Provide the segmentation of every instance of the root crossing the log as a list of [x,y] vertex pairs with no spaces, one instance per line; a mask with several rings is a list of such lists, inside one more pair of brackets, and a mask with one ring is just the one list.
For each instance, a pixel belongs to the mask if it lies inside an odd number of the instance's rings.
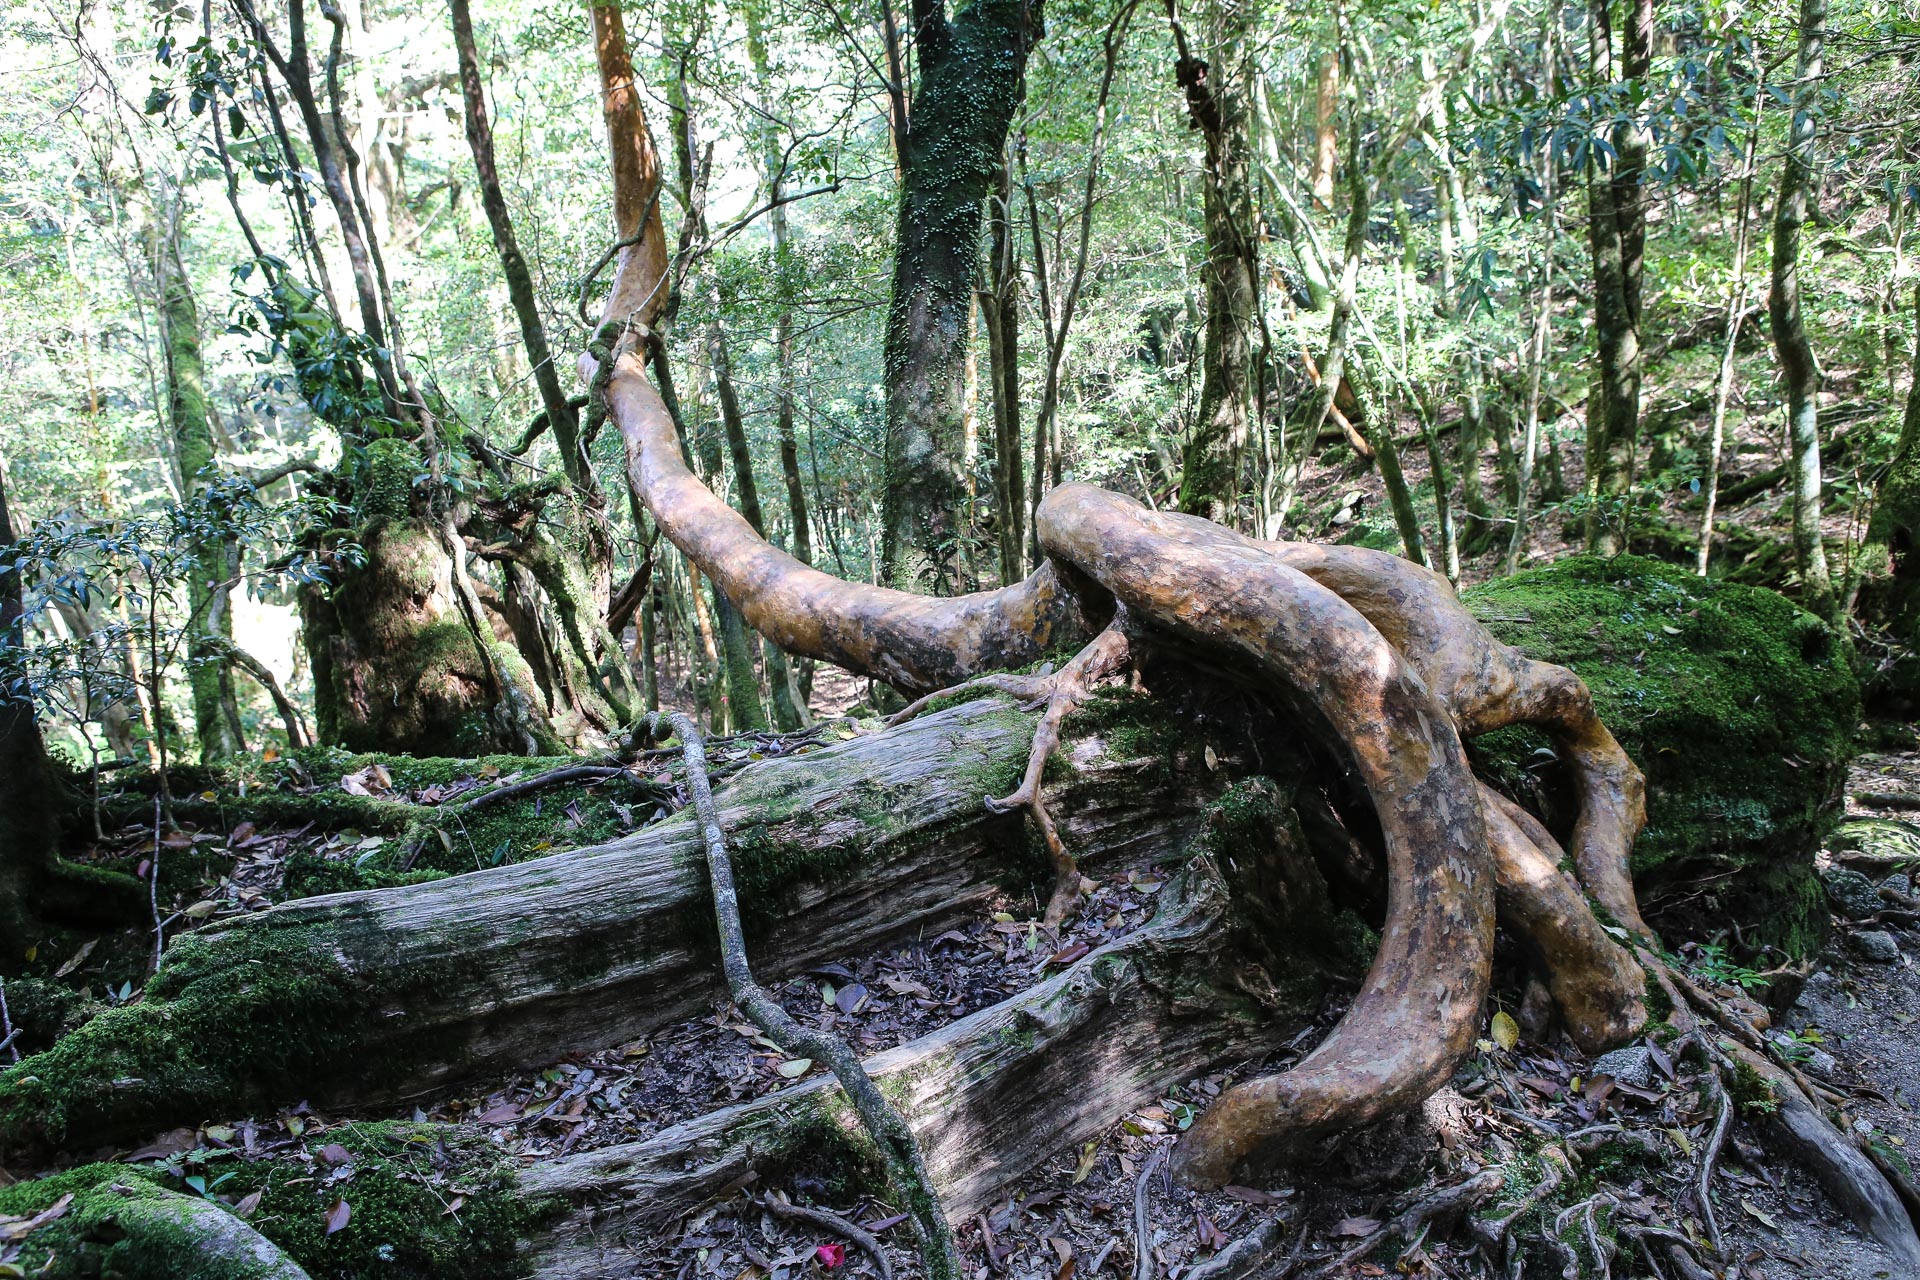
[[807,1055],[829,1066],[878,1149],[892,1184],[914,1224],[925,1274],[931,1280],[959,1280],[962,1273],[952,1232],[913,1132],[892,1104],[881,1093],[851,1048],[837,1037],[799,1024],[753,977],[747,955],[734,875],[708,776],[704,746],[698,727],[684,714],[650,712],[645,721],[649,732],[661,736],[668,725],[682,743],[689,791],[701,826],[721,947],[723,969],[734,1003],[787,1053]]

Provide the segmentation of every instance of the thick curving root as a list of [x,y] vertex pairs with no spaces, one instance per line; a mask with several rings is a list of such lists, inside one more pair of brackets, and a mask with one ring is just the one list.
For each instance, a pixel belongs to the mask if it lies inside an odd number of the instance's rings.
[[[1385,848],[1386,924],[1373,966],[1346,1017],[1299,1066],[1228,1090],[1179,1142],[1173,1164],[1192,1183],[1222,1183],[1254,1155],[1286,1151],[1314,1135],[1376,1119],[1416,1103],[1445,1081],[1472,1046],[1489,981],[1496,904],[1541,956],[1574,1036],[1593,1049],[1619,1042],[1644,1023],[1633,962],[1606,936],[1581,889],[1632,936],[1649,937],[1635,902],[1626,857],[1644,819],[1641,776],[1596,717],[1586,687],[1569,671],[1532,661],[1488,635],[1439,576],[1381,552],[1254,540],[1195,517],[1156,512],[1122,496],[1077,483],[1054,489],[1035,516],[1044,562],[1026,581],[968,596],[941,600],[836,580],[775,549],[690,473],[671,419],[629,337],[611,353],[611,371],[582,358],[623,437],[630,485],[668,536],[767,639],[790,653],[835,663],[919,696],[972,681],[1047,704],[1021,787],[995,805],[1026,808],[1046,839],[1057,877],[1048,917],[1068,910],[1079,875],[1040,799],[1039,780],[1069,711],[1144,640],[1227,670],[1294,708],[1349,760],[1377,811]],[[1524,721],[1545,727],[1574,768],[1583,804],[1569,847],[1580,883],[1558,871],[1559,847],[1527,817],[1482,789],[1469,768],[1462,737]],[[660,292],[659,267],[634,254],[623,261],[603,322],[620,319]],[[653,154],[638,104],[607,117],[616,156]],[[639,238],[658,208],[629,191],[616,163],[616,219],[622,240]],[[1092,642],[1056,676],[1004,675],[1091,636]],[[601,74],[609,93],[630,83],[631,67],[603,56]]]

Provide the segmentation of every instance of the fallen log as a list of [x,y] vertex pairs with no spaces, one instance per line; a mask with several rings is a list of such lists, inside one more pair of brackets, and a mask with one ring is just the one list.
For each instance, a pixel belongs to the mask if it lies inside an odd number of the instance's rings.
[[[1296,821],[1271,783],[1252,782],[1223,798],[1196,857],[1163,891],[1162,906],[1150,923],[1015,997],[868,1060],[864,1066],[912,1128],[949,1218],[958,1220],[979,1212],[1057,1151],[1096,1134],[1176,1084],[1261,1051],[1312,1017],[1329,980],[1358,977],[1368,957],[1338,941],[1338,919]],[[763,1098],[700,1116],[643,1140],[531,1166],[519,1174],[515,1191],[530,1200],[560,1204],[530,1244],[534,1273],[545,1280],[605,1280],[632,1275],[677,1219],[748,1182],[775,1183],[805,1172],[843,1178],[857,1170],[879,1186],[878,1158],[835,1080],[822,1076]]]
[[[300,900],[176,941],[141,1002],[107,1011],[48,1050],[0,1073],[0,1153],[107,1144],[170,1126],[292,1102],[401,1097],[467,1076],[546,1064],[556,1053],[614,1045],[696,1012],[722,993],[694,815],[686,811],[610,844],[423,884]],[[1001,701],[981,700],[950,708],[903,727],[747,768],[716,797],[738,852],[742,896],[760,963],[771,977],[955,920],[1041,864],[1018,815],[991,815],[981,799],[1012,787],[1027,758],[1034,717]],[[1206,733],[1136,717],[1145,699],[1114,698],[1082,714],[1049,797],[1067,837],[1093,866],[1143,865],[1183,849],[1206,797],[1228,781],[1202,762]]]

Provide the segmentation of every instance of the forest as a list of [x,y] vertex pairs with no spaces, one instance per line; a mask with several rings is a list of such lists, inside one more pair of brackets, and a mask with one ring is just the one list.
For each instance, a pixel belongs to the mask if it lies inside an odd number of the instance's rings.
[[44,0],[0,13],[0,1279],[1304,1280],[1309,1277],[1693,1280],[1920,1277],[1920,329],[1920,6],[1913,0],[654,0],[313,0]]

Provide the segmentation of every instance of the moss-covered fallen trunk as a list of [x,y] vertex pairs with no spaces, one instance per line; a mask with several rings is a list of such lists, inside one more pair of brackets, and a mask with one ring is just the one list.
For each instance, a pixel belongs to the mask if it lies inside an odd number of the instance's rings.
[[[1741,924],[1748,945],[1769,944],[1797,957],[1819,950],[1829,918],[1812,859],[1837,821],[1860,713],[1859,686],[1828,626],[1773,591],[1700,578],[1682,569],[1631,555],[1611,559],[1573,558],[1472,589],[1465,601],[1496,635],[1535,658],[1569,666],[1591,686],[1598,713],[1646,775],[1648,822],[1634,848],[1632,865],[1643,912],[1664,931],[1682,937]],[[1565,835],[1577,800],[1543,738],[1526,730],[1507,730],[1475,740],[1477,767]]]
[[[417,885],[298,901],[175,942],[141,1002],[105,1012],[48,1050],[0,1073],[0,1151],[94,1148],[172,1126],[296,1100],[393,1096],[465,1076],[543,1063],[559,1052],[614,1044],[700,1010],[720,992],[697,829],[686,812],[611,844]],[[981,798],[1011,789],[1026,759],[1034,716],[990,699],[957,706],[894,730],[750,767],[719,793],[749,911],[757,963],[770,978],[954,918],[1038,868],[1021,816],[988,814]],[[1201,759],[1202,736],[1155,719],[1147,729],[1094,707],[1055,787],[1066,837],[1094,863],[1153,859],[1182,849],[1206,794],[1220,784]]]

